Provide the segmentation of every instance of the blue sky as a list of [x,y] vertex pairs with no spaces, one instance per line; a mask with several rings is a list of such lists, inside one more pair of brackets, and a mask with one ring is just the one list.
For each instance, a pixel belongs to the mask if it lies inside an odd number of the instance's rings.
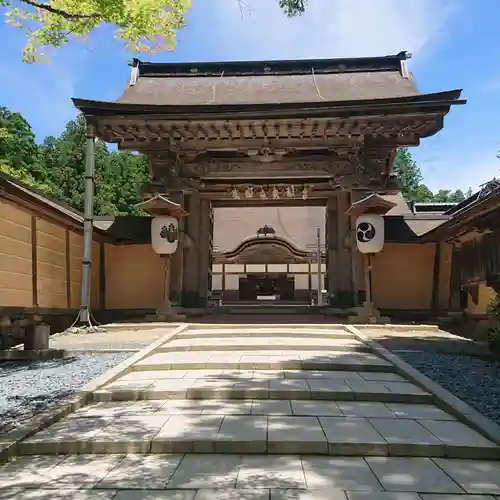
[[[495,176],[500,176],[500,159],[495,158],[500,145],[500,2],[496,0],[310,0],[307,14],[297,19],[285,19],[274,0],[244,0],[242,10],[237,0],[193,0],[193,7],[188,16],[186,28],[180,32],[176,51],[153,56],[141,55],[144,60],[167,61],[249,60],[385,55],[407,50],[414,55],[409,64],[421,91],[430,92],[463,88],[468,104],[454,109],[446,118],[444,130],[412,150],[424,176],[425,183],[433,190],[475,187]],[[131,57],[113,37],[112,29],[105,27],[95,33],[87,43],[76,42],[52,55],[52,62],[41,65],[23,65],[20,57],[25,34],[2,23],[0,27],[0,41],[3,57],[0,81],[0,104],[23,114],[31,124],[39,140],[50,134],[59,135],[67,121],[75,116],[70,97],[112,100],[118,98],[127,83],[130,71],[127,62]]]

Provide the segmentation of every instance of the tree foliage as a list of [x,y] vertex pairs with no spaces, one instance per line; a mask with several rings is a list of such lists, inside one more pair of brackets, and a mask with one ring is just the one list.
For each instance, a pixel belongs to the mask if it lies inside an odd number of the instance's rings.
[[[440,190],[434,194],[426,185],[422,183],[423,177],[419,168],[413,158],[410,151],[406,148],[398,150],[394,166],[394,171],[400,180],[402,187],[402,193],[407,201],[426,202],[458,202],[463,201],[466,197],[462,190],[457,190],[453,192],[450,190]],[[472,193],[469,188],[468,195],[469,197]]]
[[[84,39],[100,26],[107,24],[115,27],[115,37],[123,42],[129,51],[154,53],[175,48],[177,31],[185,25],[185,16],[192,4],[192,0],[0,0],[0,5],[8,8],[7,15],[8,23],[15,27],[22,28],[27,32],[27,42],[23,52],[23,61],[32,62],[43,60],[49,47],[59,48],[65,45],[73,38]],[[304,12],[308,0],[277,0],[285,15],[290,17],[297,16]],[[218,0],[212,0],[215,6]]]
[[[78,210],[83,212],[84,192],[84,178],[85,160],[84,156],[85,136],[85,121],[82,115],[69,122],[60,137],[47,137],[41,145],[36,145],[31,129],[21,115],[9,112],[1,107],[0,120],[0,170],[41,191],[47,195]],[[140,189],[147,181],[148,171],[146,159],[141,155],[114,151],[110,151],[104,142],[96,141],[96,182],[94,211],[96,215],[122,215],[143,213],[134,205],[142,201],[139,194]]]

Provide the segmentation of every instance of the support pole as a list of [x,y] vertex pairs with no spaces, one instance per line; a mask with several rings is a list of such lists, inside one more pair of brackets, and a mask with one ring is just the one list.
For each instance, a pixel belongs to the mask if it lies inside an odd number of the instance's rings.
[[89,331],[97,331],[97,323],[93,318],[90,309],[91,287],[92,247],[93,239],[92,235],[93,231],[93,210],[94,194],[95,172],[95,128],[93,124],[87,122],[86,137],[85,162],[84,191],[84,224],[82,270],[82,277],[80,307],[78,315],[72,326],[78,326]]
[[322,284],[321,261],[321,238],[320,227],[317,227],[317,305],[320,306],[322,305],[322,288],[323,290]]
[[365,278],[366,302],[366,309],[368,318],[372,317],[372,304],[371,283],[371,268],[372,270],[371,261],[371,254],[366,254]]
[[167,314],[165,315],[171,314],[170,288],[171,264],[171,255],[164,255],[164,265],[165,269],[164,282],[164,296],[163,303],[161,309],[157,312],[160,314]]

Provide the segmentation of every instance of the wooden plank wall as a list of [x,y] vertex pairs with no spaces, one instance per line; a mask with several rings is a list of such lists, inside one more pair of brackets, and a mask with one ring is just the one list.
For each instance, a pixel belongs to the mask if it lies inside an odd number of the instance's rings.
[[32,258],[32,233],[31,229],[32,219],[30,214],[19,209],[12,204],[0,200],[0,306],[15,306],[28,307],[33,305]]
[[[39,216],[9,201],[0,199],[0,307],[37,307],[45,309],[74,309],[79,307],[82,269],[83,236],[70,229]],[[93,241],[92,285],[91,304],[96,311],[100,306],[100,242]]]

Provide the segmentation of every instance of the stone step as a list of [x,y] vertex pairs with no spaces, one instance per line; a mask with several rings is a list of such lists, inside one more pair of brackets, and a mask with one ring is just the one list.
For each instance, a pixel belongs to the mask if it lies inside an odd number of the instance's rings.
[[[500,459],[500,447],[460,422],[452,420],[404,419],[392,414],[390,419],[381,417],[235,414],[216,413],[216,408],[202,413],[168,413],[168,406],[164,414],[161,409],[149,414],[106,416],[74,416],[62,420],[18,444],[19,455],[40,454],[175,453],[278,454],[289,455],[384,456],[402,457],[407,456],[482,459]],[[304,408],[304,402],[295,401],[290,404],[298,409]],[[356,409],[351,411],[347,408],[347,414],[356,414]],[[263,406],[270,402],[260,401],[258,405]]]
[[[236,400],[255,399],[281,399],[347,401],[367,401],[411,403],[431,403],[434,396],[409,382],[389,381],[369,381],[353,378],[349,379],[321,378],[304,379],[296,378],[267,378],[263,377],[246,379],[242,378],[186,378],[172,379],[155,377],[150,379],[128,380],[118,379],[94,392],[93,397],[94,401],[127,401],[169,399],[232,399]],[[158,372],[152,371],[151,376]]]
[[141,360],[134,364],[133,370],[157,370],[228,369],[251,370],[287,369],[292,370],[317,370],[374,371],[395,371],[394,365],[371,353],[342,351],[329,351],[291,352],[282,350],[270,351],[242,351],[236,352],[214,350],[212,351],[190,352],[170,352],[156,353]]
[[316,351],[320,350],[340,352],[340,351],[357,352],[371,352],[371,348],[362,342],[352,339],[338,339],[309,337],[305,334],[301,337],[285,337],[278,335],[272,337],[262,337],[258,334],[251,337],[242,338],[236,337],[222,337],[178,338],[167,342],[158,348],[157,352],[200,351],[212,351],[215,349],[218,351],[276,351],[277,349],[291,351],[297,350],[304,351]]
[[309,456],[194,454],[111,455],[47,456],[18,457],[0,469],[0,489],[4,499],[59,500],[67,499],[140,500],[373,500],[493,500],[500,492],[500,463],[486,460],[460,460],[441,458],[341,457]]
[[330,327],[329,329],[323,328],[321,329],[316,327],[309,329],[285,326],[280,328],[279,327],[269,328],[260,328],[257,324],[250,328],[236,328],[226,329],[222,328],[218,329],[211,328],[203,329],[189,329],[177,334],[176,338],[212,338],[229,337],[233,338],[250,337],[269,337],[273,338],[277,336],[282,337],[326,338],[339,339],[355,339],[355,334],[341,328],[336,329]]

